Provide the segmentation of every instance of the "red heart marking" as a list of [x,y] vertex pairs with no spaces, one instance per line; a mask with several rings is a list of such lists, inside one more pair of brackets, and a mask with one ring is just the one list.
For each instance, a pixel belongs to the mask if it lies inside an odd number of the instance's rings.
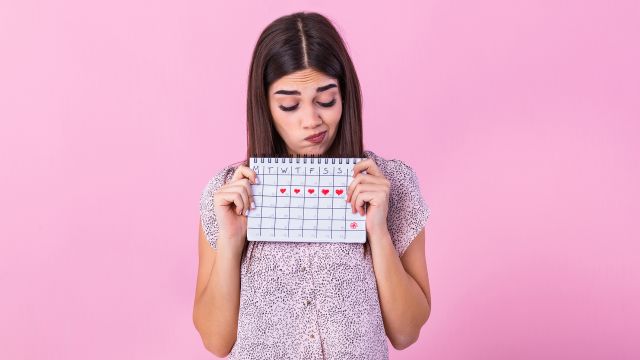
[[294,188],[294,191],[296,194],[300,192],[300,189],[296,188],[295,190]]
[[309,190],[308,188],[308,192],[311,194],[315,193],[314,192],[314,189],[310,188]]
[[329,192],[329,190],[327,189],[322,189],[322,193],[325,195],[327,195]]
[[341,195],[343,193],[343,189],[336,189],[336,194]]
[[280,192],[283,193],[287,190],[284,188],[280,188]]

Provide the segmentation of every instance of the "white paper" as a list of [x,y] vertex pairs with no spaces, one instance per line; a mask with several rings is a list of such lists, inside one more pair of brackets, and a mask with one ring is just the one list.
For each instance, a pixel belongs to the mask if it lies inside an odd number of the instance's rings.
[[248,241],[320,242],[364,243],[366,239],[365,215],[352,212],[350,203],[345,202],[347,189],[353,180],[353,167],[361,158],[260,158],[250,157],[249,167],[257,173],[259,183],[250,185],[257,209],[249,210],[247,236]]

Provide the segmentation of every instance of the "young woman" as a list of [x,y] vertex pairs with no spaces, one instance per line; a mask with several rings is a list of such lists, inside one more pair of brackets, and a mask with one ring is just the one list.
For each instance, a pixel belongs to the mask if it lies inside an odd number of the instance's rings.
[[[406,348],[417,340],[421,328],[430,315],[431,301],[425,254],[425,224],[430,212],[420,192],[417,178],[413,169],[400,160],[388,160],[362,147],[361,94],[357,75],[341,37],[329,20],[320,14],[299,12],[277,19],[263,31],[254,50],[249,79],[247,99],[247,160],[224,167],[213,176],[202,192],[200,207],[199,264],[193,314],[194,323],[206,348],[216,356],[237,359],[388,359],[387,337],[395,349]],[[353,211],[366,212],[367,243],[246,242],[247,214],[254,207],[250,185],[260,180],[246,162],[251,155],[266,156],[337,156],[366,158],[354,165],[354,178],[346,193]]]

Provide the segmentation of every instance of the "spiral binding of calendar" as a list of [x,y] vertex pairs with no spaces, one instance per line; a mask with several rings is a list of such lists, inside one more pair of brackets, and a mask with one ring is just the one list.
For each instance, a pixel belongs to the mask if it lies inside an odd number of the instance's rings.
[[319,164],[355,164],[363,158],[339,157],[321,157],[313,155],[311,156],[306,155],[302,156],[288,157],[264,157],[252,155],[250,159],[254,159],[256,163],[286,163]]

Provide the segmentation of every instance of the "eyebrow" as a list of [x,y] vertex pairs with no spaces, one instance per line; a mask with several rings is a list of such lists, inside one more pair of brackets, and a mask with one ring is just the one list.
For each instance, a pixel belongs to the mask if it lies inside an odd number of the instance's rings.
[[[300,91],[294,90],[279,90],[273,93],[275,94],[292,95],[301,95]],[[334,83],[330,84],[326,85],[316,88],[316,92],[322,92],[327,90],[338,86]]]

